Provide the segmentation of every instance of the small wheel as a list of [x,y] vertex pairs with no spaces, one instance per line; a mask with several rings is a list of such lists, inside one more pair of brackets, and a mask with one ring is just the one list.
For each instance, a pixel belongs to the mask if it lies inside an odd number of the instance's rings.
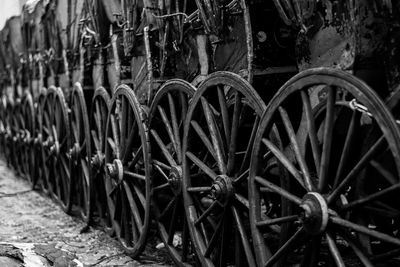
[[111,220],[107,210],[107,199],[105,189],[104,180],[105,172],[104,174],[105,153],[105,136],[107,117],[109,111],[110,99],[109,95],[103,87],[99,87],[95,92],[92,100],[90,116],[90,121],[91,143],[92,150],[90,166],[92,176],[93,174],[94,197],[96,209],[105,227],[112,227]]
[[34,139],[35,123],[35,111],[33,101],[31,94],[27,92],[22,100],[21,109],[21,115],[23,122],[23,130],[21,138],[22,138],[22,166],[23,172],[33,188],[34,188],[36,184],[35,169],[36,164],[35,159],[34,147],[33,143]]
[[383,103],[369,87],[350,74],[337,70],[322,68],[305,71],[295,76],[282,87],[269,104],[264,114],[255,138],[251,161],[249,186],[250,222],[258,266],[286,266],[300,263],[300,266],[329,266],[333,265],[372,266],[379,263],[385,266],[385,261],[399,255],[400,239],[397,233],[399,229],[400,207],[398,202],[393,200],[400,188],[399,177],[400,135],[395,122]]
[[248,224],[248,211],[247,180],[252,144],[261,114],[265,109],[265,105],[250,84],[237,75],[229,72],[217,72],[210,75],[200,86],[192,98],[184,125],[183,150],[183,194],[190,233],[199,258],[204,266],[222,266],[235,265],[254,266],[254,258]]
[[43,112],[44,104],[46,97],[47,89],[42,88],[35,104],[35,120],[34,145],[35,163],[36,167],[35,172],[34,178],[35,176],[36,182],[40,188],[45,194],[49,194],[49,186],[47,181],[44,175],[44,164],[42,156],[43,150],[44,149],[43,142],[42,134],[43,120]]
[[21,141],[21,137],[23,132],[23,122],[24,122],[21,116],[21,104],[20,99],[17,99],[13,106],[12,113],[12,120],[11,124],[12,132],[12,165],[18,175],[24,175],[22,167],[22,155],[23,145]]
[[144,123],[145,115],[132,89],[125,85],[119,85],[112,99],[108,116],[106,130],[105,160],[106,166],[105,186],[109,211],[113,226],[113,228],[125,251],[133,257],[137,256],[143,249],[145,244],[149,226],[150,208],[150,181],[151,173],[150,156],[148,144],[147,128]]
[[67,108],[63,94],[60,88],[50,87],[47,93],[43,108],[42,119],[43,124],[42,129],[43,151],[42,156],[44,176],[49,188],[50,193],[59,203],[65,212],[70,212],[71,204],[71,178],[68,164],[69,160],[70,134],[70,130],[68,120]]
[[186,266],[194,263],[193,252],[190,240],[183,203],[182,190],[182,149],[183,125],[188,109],[188,103],[195,91],[195,88],[187,82],[178,79],[168,81],[160,88],[155,97],[151,106],[149,114],[149,128],[152,160],[154,172],[152,176],[152,181],[153,203],[158,227],[162,239],[171,256],[177,265]]
[[72,189],[72,194],[75,198],[76,203],[80,211],[81,218],[87,223],[89,223],[91,215],[91,201],[93,189],[92,188],[92,180],[89,158],[91,154],[91,148],[89,126],[89,121],[87,109],[82,87],[80,83],[76,83],[72,92],[70,104],[72,108],[70,116],[71,126],[71,139],[69,151],[70,159],[69,165],[70,169],[69,169],[72,179],[73,188]]
[[6,145],[6,124],[7,126],[6,119],[6,110],[7,104],[6,97],[3,95],[0,99],[0,155],[5,158],[5,153],[7,148]]
[[13,109],[14,103],[9,100],[8,99],[6,107],[5,122],[5,144],[6,148],[5,155],[8,167],[12,167],[14,163],[13,161],[14,155],[14,145],[13,138],[14,134],[13,127]]

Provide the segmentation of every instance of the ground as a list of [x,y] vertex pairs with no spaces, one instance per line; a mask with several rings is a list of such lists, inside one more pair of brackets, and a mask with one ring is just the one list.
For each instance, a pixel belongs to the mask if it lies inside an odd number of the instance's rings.
[[99,227],[91,227],[85,230],[85,224],[78,219],[64,213],[59,206],[50,199],[39,192],[30,190],[28,182],[17,176],[8,168],[4,162],[0,160],[0,266],[26,266],[30,267],[49,266],[166,266],[172,262],[165,256],[165,252],[154,249],[159,242],[153,233],[150,239],[150,243],[141,257],[136,261],[125,254],[117,241],[108,235]]

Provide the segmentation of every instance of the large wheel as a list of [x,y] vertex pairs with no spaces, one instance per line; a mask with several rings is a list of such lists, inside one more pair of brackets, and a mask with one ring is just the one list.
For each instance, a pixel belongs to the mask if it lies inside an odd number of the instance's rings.
[[42,157],[44,177],[48,185],[49,190],[51,194],[59,203],[65,212],[69,213],[71,206],[71,179],[68,162],[69,162],[70,134],[69,122],[66,103],[62,92],[60,88],[50,87],[47,92],[43,108],[42,119],[42,130],[43,150]]
[[145,123],[145,115],[132,89],[125,85],[120,85],[113,96],[107,121],[106,132],[105,160],[106,166],[105,186],[109,211],[115,233],[126,251],[133,257],[137,256],[143,249],[145,244],[149,226],[150,208],[150,179],[151,175],[150,154],[148,143],[147,129]]
[[71,109],[70,119],[71,123],[71,139],[69,152],[70,156],[69,170],[72,178],[72,194],[79,209],[81,218],[87,223],[89,223],[91,215],[91,201],[93,189],[92,186],[92,179],[89,156],[91,155],[91,142],[89,129],[89,122],[88,113],[84,96],[83,90],[80,83],[76,83],[72,92],[70,101]]
[[104,179],[105,143],[105,136],[107,117],[109,111],[110,99],[109,94],[102,86],[95,91],[92,101],[90,116],[90,121],[91,143],[92,151],[90,166],[93,177],[94,195],[95,206],[100,217],[103,222],[105,227],[110,227],[111,223],[107,208],[107,199],[105,191]]
[[201,85],[192,98],[184,126],[183,151],[183,193],[188,223],[192,239],[198,255],[204,266],[223,266],[234,265],[253,266],[254,262],[248,218],[248,209],[247,180],[251,149],[253,141],[260,117],[265,108],[264,104],[252,87],[247,82],[237,75],[229,72],[217,72],[210,75]]
[[46,179],[44,175],[44,164],[42,156],[43,150],[44,149],[43,144],[42,132],[43,122],[42,124],[43,116],[42,116],[47,90],[42,88],[35,104],[35,122],[34,145],[34,154],[36,155],[35,159],[35,163],[36,167],[34,176],[36,180],[36,182],[40,188],[45,194],[49,194],[49,186]]
[[249,183],[250,209],[250,222],[258,266],[286,266],[299,263],[303,266],[361,266],[371,266],[377,262],[386,267],[385,260],[398,256],[400,244],[398,221],[400,217],[400,206],[398,201],[394,201],[399,188],[400,152],[400,134],[393,119],[383,103],[369,87],[353,76],[341,71],[321,68],[305,71],[295,76],[282,87],[269,104],[260,124],[255,140],[252,154]]
[[34,141],[35,119],[35,113],[33,101],[31,94],[27,92],[22,100],[21,105],[21,117],[23,125],[21,130],[21,165],[22,171],[25,176],[28,180],[34,189],[36,183],[35,170],[36,165],[33,141]]
[[155,213],[160,235],[167,249],[177,265],[183,266],[194,262],[193,251],[190,244],[190,240],[183,203],[182,188],[182,149],[183,123],[185,120],[188,108],[188,103],[195,91],[195,88],[187,82],[177,79],[166,82],[159,90],[156,95],[150,108],[149,117],[150,121],[149,126],[152,161],[154,171],[152,178],[153,206],[155,204]]

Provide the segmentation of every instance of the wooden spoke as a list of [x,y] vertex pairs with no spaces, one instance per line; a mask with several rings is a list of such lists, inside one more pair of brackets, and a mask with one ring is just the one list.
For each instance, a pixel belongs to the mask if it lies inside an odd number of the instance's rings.
[[354,252],[363,264],[364,266],[368,267],[372,267],[374,266],[368,257],[360,247],[360,246],[355,238],[350,235],[352,234],[345,232],[347,231],[339,231],[338,233],[345,239],[353,250]]
[[191,152],[187,152],[186,155],[193,163],[197,166],[206,174],[211,178],[214,180],[215,180],[216,176],[218,175],[198,158],[193,154]]
[[313,185],[311,180],[309,171],[305,161],[303,158],[299,145],[296,139],[296,135],[293,128],[288,115],[285,109],[281,107],[279,107],[279,112],[281,116],[284,125],[289,138],[296,157],[298,163],[301,169],[301,171],[304,177],[304,179],[303,183],[305,187],[308,191],[313,191],[314,186]]
[[193,224],[198,225],[204,221],[217,205],[218,205],[220,204],[216,201],[213,201],[213,202],[200,216],[195,222],[195,223]]
[[131,211],[132,211],[132,215],[136,224],[138,230],[140,231],[140,230],[143,225],[142,218],[141,220],[139,209],[136,204],[135,200],[134,200],[132,192],[127,182],[123,181],[123,184],[126,194],[130,207]]
[[250,243],[246,233],[245,227],[243,224],[242,220],[236,207],[232,206],[231,208],[236,225],[239,232],[241,242],[244,249],[248,265],[251,266],[255,266],[255,262],[252,251]]
[[221,112],[222,116],[223,126],[224,127],[225,139],[228,141],[232,139],[230,137],[231,133],[230,124],[228,116],[229,116],[228,111],[228,109],[225,97],[224,89],[222,86],[218,86],[217,91],[218,89],[218,98]]
[[228,173],[232,173],[235,164],[235,160],[236,146],[237,139],[239,128],[239,122],[240,116],[242,109],[242,101],[240,97],[238,92],[236,92],[235,95],[235,99],[233,116],[232,121],[232,127],[230,132],[230,136],[229,143],[227,169]]
[[145,176],[140,174],[127,171],[124,171],[124,175],[128,178],[138,179],[144,181],[146,181],[146,177]]
[[202,141],[205,146],[216,161],[217,161],[217,157],[216,152],[213,147],[213,146],[210,141],[207,137],[205,133],[202,129],[200,125],[195,121],[191,121],[191,125],[195,131]]
[[133,169],[135,165],[136,165],[140,158],[141,159],[143,156],[143,146],[140,146],[136,151],[136,152],[133,157],[131,161],[130,161],[128,165],[128,169]]
[[303,228],[299,228],[296,232],[287,242],[280,247],[264,265],[265,267],[269,266],[273,266],[273,264],[277,262],[280,258],[284,257],[287,254],[291,252],[289,251],[295,248],[295,247],[307,237],[305,233]]
[[312,110],[309,97],[305,91],[301,91],[301,97],[303,102],[305,114],[306,115],[308,134],[309,136],[312,149],[313,157],[315,163],[315,167],[318,171],[320,168],[320,161],[321,153],[319,147],[318,140],[316,132],[315,121],[312,114]]
[[330,220],[333,224],[346,228],[350,229],[359,233],[361,233],[378,239],[385,242],[400,246],[400,239],[396,238],[393,237],[387,234],[376,231],[377,230],[370,229],[362,225],[357,224],[341,218],[334,216],[330,218]]
[[331,154],[332,137],[334,122],[334,106],[336,94],[336,90],[330,86],[328,88],[327,104],[326,113],[325,129],[324,127],[323,147],[321,159],[321,163],[319,173],[319,183],[318,187],[321,192],[326,191],[328,178]]
[[203,109],[209,130],[211,138],[212,143],[216,154],[218,167],[220,172],[224,174],[226,173],[226,166],[224,162],[223,151],[222,144],[219,131],[215,123],[215,119],[213,114],[212,113],[209,105],[206,99],[202,98],[201,100]]
[[175,135],[174,135],[170,121],[168,119],[164,109],[160,106],[157,107],[160,114],[166,130],[170,140],[173,145],[175,151],[179,150],[178,149],[177,144],[175,140]]
[[206,257],[210,257],[211,254],[215,248],[217,244],[218,238],[221,234],[221,230],[222,230],[224,223],[223,225],[224,220],[222,219],[221,219],[218,224],[216,228],[216,229],[211,237],[211,238],[207,243],[207,247],[204,253],[205,258]]
[[155,141],[160,148],[165,158],[169,163],[170,165],[175,166],[177,165],[173,157],[168,150],[168,149],[163,142],[158,134],[153,130],[151,130],[151,133]]
[[291,201],[298,205],[300,205],[302,201],[301,200],[301,199],[287,191],[280,187],[276,185],[261,177],[258,177],[258,175],[255,179],[259,184],[268,188],[273,192],[274,192]]
[[295,167],[279,149],[270,141],[264,138],[265,139],[262,139],[263,144],[269,149],[282,164],[291,174],[297,181],[301,186],[305,187],[303,180],[299,172]]
[[[178,161],[180,164],[182,161],[182,156],[181,152],[182,148],[181,143],[181,139],[179,127],[178,123],[178,119],[177,117],[175,104],[173,98],[171,94],[169,92],[168,97],[168,99],[172,125],[174,134],[174,139],[176,143],[176,150]],[[182,101],[186,102],[186,99]]]
[[347,175],[334,190],[328,197],[328,203],[331,203],[336,200],[339,195],[351,181],[357,177],[357,175],[368,163],[382,147],[385,143],[385,140],[383,136],[379,138],[363,156],[353,168]]
[[333,258],[336,265],[336,266],[341,267],[345,267],[345,264],[340,253],[338,248],[337,247],[334,239],[331,235],[330,233],[326,233],[325,237],[326,237],[329,249],[330,252]]
[[376,200],[377,199],[391,193],[400,189],[400,184],[394,184],[394,185],[371,194],[360,199],[355,200],[349,203],[342,206],[340,210],[343,211],[356,208],[359,207]]
[[356,124],[359,119],[358,113],[354,112],[353,112],[348,130],[345,141],[338,167],[333,187],[337,187],[340,178],[343,174],[344,171],[344,167],[347,161],[349,160],[351,145],[355,134]]

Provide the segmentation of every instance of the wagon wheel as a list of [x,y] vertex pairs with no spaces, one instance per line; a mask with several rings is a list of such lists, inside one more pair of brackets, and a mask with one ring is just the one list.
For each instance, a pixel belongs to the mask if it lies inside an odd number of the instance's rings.
[[90,119],[91,145],[92,149],[91,163],[90,166],[94,181],[93,183],[94,189],[96,209],[105,226],[108,227],[112,225],[107,210],[107,205],[104,181],[104,163],[105,157],[104,153],[105,149],[105,136],[107,117],[109,111],[110,97],[106,90],[102,86],[96,90],[92,100]]
[[[340,71],[320,68],[303,72],[293,78],[283,86],[268,105],[255,138],[250,170],[249,194],[250,198],[250,222],[258,266],[286,266],[300,262],[302,266],[333,265],[368,266],[399,255],[400,239],[397,234],[400,211],[398,202],[394,201],[395,191],[400,188],[398,180],[400,167],[399,157],[400,134],[393,119],[383,103],[369,87],[351,75]],[[276,129],[280,136],[275,140],[271,140],[271,129]],[[321,101],[315,101],[318,94]]]
[[65,212],[69,212],[71,205],[70,196],[71,198],[71,178],[68,164],[69,160],[70,134],[70,130],[68,120],[67,108],[63,94],[60,88],[50,87],[47,93],[43,108],[42,119],[43,124],[42,129],[43,151],[42,155],[44,178],[48,185],[48,188],[53,197],[59,202]]
[[14,103],[7,101],[5,119],[5,141],[6,149],[5,153],[7,164],[10,168],[13,164],[13,148],[14,150],[13,141],[13,126],[12,128],[13,122],[13,109]]
[[21,165],[22,159],[22,149],[21,136],[23,125],[23,121],[21,118],[21,103],[19,99],[17,99],[13,106],[11,120],[12,143],[12,165],[15,170],[19,176],[20,175],[23,174],[22,163]]
[[149,224],[150,206],[150,176],[151,168],[146,125],[143,123],[145,118],[140,105],[132,89],[125,85],[119,85],[112,99],[108,116],[106,130],[105,160],[106,166],[105,186],[109,211],[115,233],[126,251],[133,257],[137,256],[143,249],[145,244]]
[[264,103],[249,84],[237,75],[229,72],[218,72],[210,75],[201,85],[192,98],[185,122],[183,144],[183,193],[188,223],[192,239],[203,265],[216,265],[220,266],[233,265],[254,266],[254,259],[250,237],[250,230],[248,226],[248,209],[247,182],[251,148],[260,117],[265,108]]
[[6,110],[7,104],[5,96],[2,96],[0,99],[0,149],[1,157],[2,155],[5,159],[6,148],[7,150],[6,143],[6,125],[7,127],[6,118]]
[[35,160],[35,172],[34,176],[36,180],[36,182],[40,187],[40,188],[45,194],[49,194],[49,186],[45,177],[44,176],[44,164],[42,156],[43,151],[44,147],[43,148],[42,127],[42,122],[43,118],[42,114],[43,112],[44,104],[46,97],[46,92],[47,90],[43,88],[41,91],[35,104],[35,121],[34,126],[35,124],[34,141],[34,154],[36,155]]
[[72,187],[73,195],[76,199],[77,205],[80,211],[81,218],[87,223],[89,223],[91,214],[92,181],[91,170],[89,166],[89,155],[91,155],[90,133],[89,128],[89,121],[87,109],[82,87],[80,83],[76,83],[72,92],[70,104],[72,108],[71,113],[71,141],[69,151],[70,158],[69,169],[72,179],[73,189]]
[[35,116],[33,100],[31,94],[28,92],[24,97],[22,101],[21,108],[21,118],[23,122],[23,128],[21,134],[21,143],[22,147],[21,159],[22,169],[25,176],[31,184],[33,189],[36,183],[35,170],[35,156],[33,144],[34,131],[35,127]]
[[194,260],[192,255],[194,251],[191,251],[190,240],[183,203],[182,192],[182,149],[183,123],[187,113],[189,100],[195,92],[195,88],[188,83],[182,80],[175,79],[167,82],[160,88],[155,97],[151,106],[149,115],[150,121],[149,128],[152,159],[154,172],[152,178],[153,202],[155,209],[156,219],[161,237],[165,245],[171,256],[178,265],[186,265],[192,263]]

